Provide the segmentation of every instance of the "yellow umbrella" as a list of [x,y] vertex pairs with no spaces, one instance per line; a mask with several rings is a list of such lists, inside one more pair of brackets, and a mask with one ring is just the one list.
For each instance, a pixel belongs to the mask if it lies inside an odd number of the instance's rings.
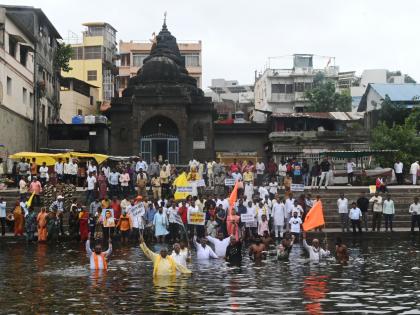
[[18,160],[22,158],[29,159],[32,161],[33,158],[35,158],[35,162],[39,165],[40,165],[44,162],[45,162],[47,166],[51,166],[55,164],[56,162],[55,155],[53,154],[44,153],[32,152],[19,152],[9,156],[9,158],[16,160]]

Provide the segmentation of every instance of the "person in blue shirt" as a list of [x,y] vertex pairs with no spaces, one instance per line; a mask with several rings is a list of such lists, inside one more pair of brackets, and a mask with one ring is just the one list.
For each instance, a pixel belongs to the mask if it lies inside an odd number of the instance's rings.
[[148,207],[146,210],[145,218],[146,220],[145,231],[144,229],[145,234],[145,238],[152,241],[154,233],[153,232],[153,223],[156,212],[157,212],[155,207],[153,203],[149,203]]

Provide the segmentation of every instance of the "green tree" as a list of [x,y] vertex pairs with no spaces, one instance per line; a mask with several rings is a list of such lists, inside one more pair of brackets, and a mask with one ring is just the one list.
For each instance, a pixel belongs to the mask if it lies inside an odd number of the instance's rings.
[[[388,149],[395,149],[399,150],[395,155],[395,159],[399,159],[406,165],[410,165],[413,161],[417,160],[420,154],[420,137],[417,137],[417,132],[414,125],[407,121],[406,123],[392,127],[390,127],[384,122],[379,123],[376,128],[372,132],[371,143],[373,149],[381,150]],[[379,156],[375,159],[379,164],[385,167],[392,167],[395,160],[389,158],[389,156]]]
[[71,57],[72,53],[72,49],[70,45],[68,44],[62,43],[58,43],[58,44],[54,59],[54,65],[57,71],[63,70],[61,71],[68,72],[72,70],[72,69],[69,65],[69,61]]
[[420,108],[415,108],[415,110],[414,108],[408,117],[407,117],[405,122],[409,124],[414,127],[418,134],[420,131]]
[[396,125],[400,125],[404,124],[406,119],[410,115],[411,110],[402,105],[392,102],[388,95],[386,95],[385,98],[381,104],[381,108],[379,112],[379,121],[385,122],[388,127],[391,127]]
[[305,97],[309,100],[310,104],[307,109],[308,112],[323,112],[346,111],[351,111],[351,96],[347,94],[341,94],[336,92],[334,83],[330,81],[322,82],[318,81],[314,88],[310,90],[305,92]]

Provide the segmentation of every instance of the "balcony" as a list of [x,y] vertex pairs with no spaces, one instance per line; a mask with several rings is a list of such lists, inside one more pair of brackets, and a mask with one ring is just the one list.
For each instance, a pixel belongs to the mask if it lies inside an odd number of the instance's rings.
[[293,102],[295,99],[295,95],[292,93],[272,93],[269,102]]
[[340,141],[350,139],[353,143],[356,139],[361,141],[366,140],[368,136],[364,130],[357,130],[335,131],[318,131],[312,130],[310,131],[282,131],[280,132],[276,131],[269,133],[269,140],[294,140],[298,139],[311,141],[315,140],[322,141],[322,140],[327,141],[334,141],[338,140]]

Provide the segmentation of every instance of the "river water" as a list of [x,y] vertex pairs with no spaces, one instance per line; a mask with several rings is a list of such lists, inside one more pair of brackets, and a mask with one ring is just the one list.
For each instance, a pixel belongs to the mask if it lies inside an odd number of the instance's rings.
[[[387,237],[348,244],[351,258],[348,266],[341,266],[333,259],[318,265],[311,264],[306,260],[300,245],[295,245],[291,253],[290,262],[278,262],[272,258],[260,264],[256,264],[245,257],[241,268],[229,268],[222,261],[214,260],[207,263],[199,263],[193,259],[191,277],[181,277],[175,280],[165,279],[152,280],[152,265],[137,246],[119,248],[116,243],[109,265],[109,270],[103,274],[88,271],[88,260],[81,244],[69,243],[54,246],[42,244],[29,244],[11,239],[0,240],[0,314],[53,314],[89,314],[100,313],[119,314],[171,312],[202,314],[238,313],[267,314],[307,313],[314,314],[359,313],[420,314],[420,247],[417,238],[413,240],[402,236]],[[153,249],[160,249],[157,244]]]

